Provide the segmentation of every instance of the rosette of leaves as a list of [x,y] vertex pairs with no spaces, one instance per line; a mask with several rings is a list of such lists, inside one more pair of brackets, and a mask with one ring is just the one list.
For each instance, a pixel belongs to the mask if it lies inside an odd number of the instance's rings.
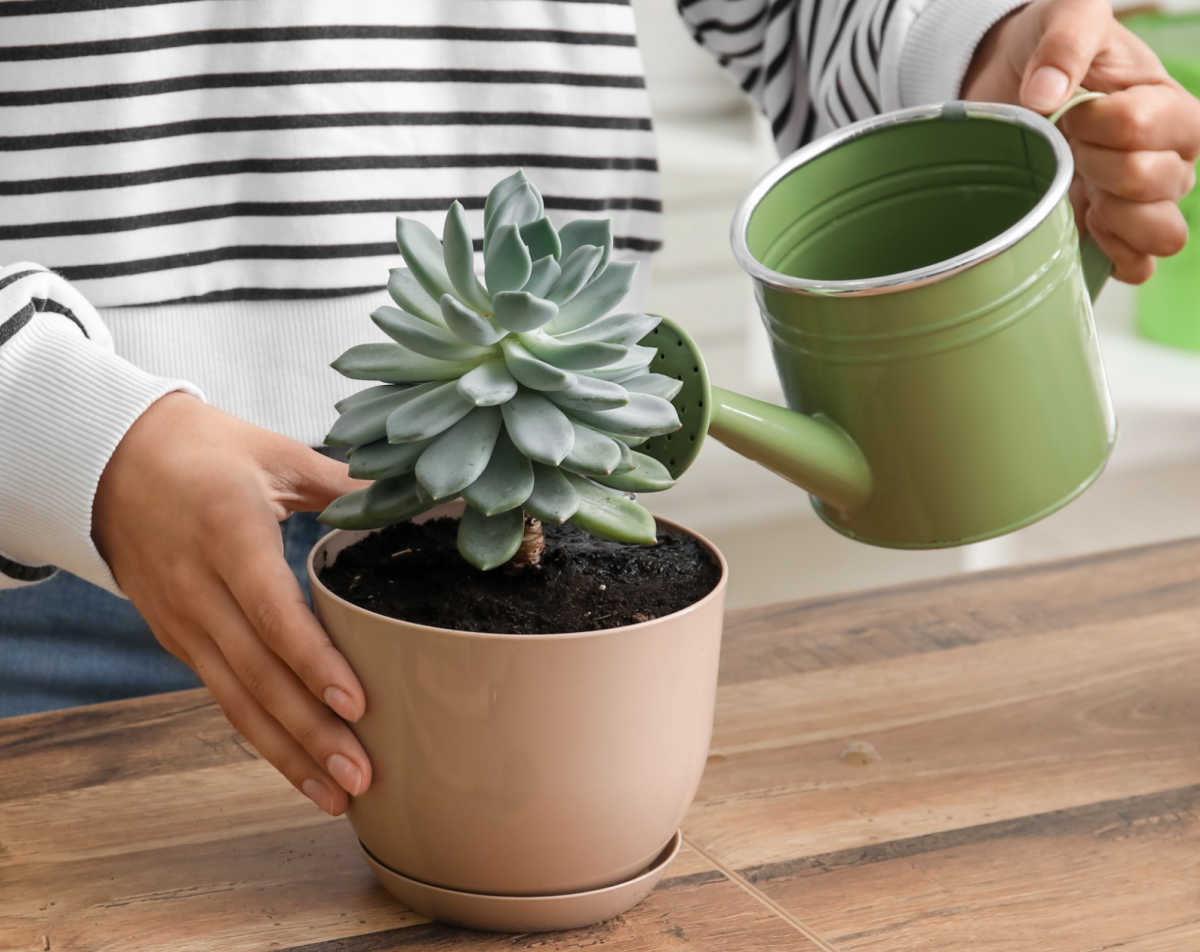
[[461,203],[454,202],[446,215],[442,238],[415,220],[397,219],[397,242],[406,267],[392,270],[388,288],[396,306],[380,307],[371,317],[393,342],[355,345],[332,364],[345,377],[380,382],[336,404],[340,416],[327,437],[328,444],[349,447],[350,473],[374,484],[336,500],[319,517],[325,524],[350,529],[378,528],[418,515],[440,501],[461,497],[467,502],[456,537],[461,555],[481,570],[507,563],[543,520],[572,523],[593,534],[621,542],[655,543],[655,520],[626,493],[660,491],[673,483],[664,465],[635,448],[645,440],[680,428],[672,400],[681,383],[649,370],[656,349],[638,344],[659,320],[643,313],[609,313],[627,294],[637,265],[613,261],[611,226],[608,220],[575,220],[557,230],[546,217],[540,192],[519,172],[499,182],[488,195],[484,211],[483,281],[476,275],[474,248]]

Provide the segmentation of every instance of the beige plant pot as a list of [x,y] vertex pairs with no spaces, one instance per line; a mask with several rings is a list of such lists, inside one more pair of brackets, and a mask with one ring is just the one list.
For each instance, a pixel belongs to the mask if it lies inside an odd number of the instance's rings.
[[428,885],[495,896],[548,896],[602,889],[637,878],[668,848],[696,791],[705,764],[712,727],[727,568],[721,554],[703,538],[722,569],[713,592],[684,610],[646,623],[593,632],[540,635],[479,634],[393,620],[355,606],[325,589],[315,574],[364,533],[335,531],[316,544],[307,563],[317,615],[364,685],[367,711],[354,728],[374,764],[374,780],[368,792],[352,801],[348,815],[360,839],[377,861],[402,875]]

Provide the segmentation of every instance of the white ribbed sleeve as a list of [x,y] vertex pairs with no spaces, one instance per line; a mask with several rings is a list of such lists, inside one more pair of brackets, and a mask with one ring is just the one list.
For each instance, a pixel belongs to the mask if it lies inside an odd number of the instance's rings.
[[92,507],[99,479],[117,445],[134,421],[158,398],[177,389],[201,396],[191,383],[150,375],[113,353],[111,335],[91,305],[64,280],[35,264],[18,264],[0,270],[0,588],[41,581],[58,566],[120,595],[116,582],[92,541]]
[[1008,14],[1028,4],[1028,0],[932,0],[910,4],[910,9],[899,13],[910,21],[895,49],[885,46],[882,60],[885,72],[896,77],[897,99],[886,107],[910,106],[944,102],[959,98],[963,81],[977,46],[991,27]]

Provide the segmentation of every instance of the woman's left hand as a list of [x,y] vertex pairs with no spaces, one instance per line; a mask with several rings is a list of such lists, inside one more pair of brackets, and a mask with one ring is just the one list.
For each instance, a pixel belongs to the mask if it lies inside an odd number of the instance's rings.
[[1155,258],[1176,254],[1187,242],[1188,228],[1177,203],[1196,183],[1196,161],[1200,153],[1200,102],[1170,77],[1154,52],[1116,20],[1109,4],[1100,0],[1038,0],[997,23],[978,47],[961,91],[964,99],[1018,103],[1042,114],[1053,113],[1081,86],[1110,95],[1072,110],[1060,122],[1075,155],[1077,175],[1071,193],[1079,222],[1096,240],[1114,263],[1114,277],[1130,283],[1142,283],[1154,272]]

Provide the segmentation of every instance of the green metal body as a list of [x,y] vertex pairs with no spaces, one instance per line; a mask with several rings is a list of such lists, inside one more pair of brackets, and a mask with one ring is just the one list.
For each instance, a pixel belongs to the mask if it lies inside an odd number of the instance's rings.
[[952,105],[893,114],[851,128],[834,148],[819,145],[786,161],[750,194],[734,223],[734,251],[752,276],[789,411],[710,385],[700,357],[679,326],[664,321],[651,341],[664,352],[657,368],[686,380],[676,404],[685,429],[647,445],[676,475],[690,465],[706,432],[808,490],[821,517],[837,531],[866,543],[899,548],[940,547],[978,541],[1019,528],[1049,514],[1082,492],[1102,471],[1115,439],[1115,422],[1097,346],[1090,302],[1112,267],[1090,241],[1081,250],[1066,190],[1073,172],[1066,142],[1048,121],[1016,107]]

